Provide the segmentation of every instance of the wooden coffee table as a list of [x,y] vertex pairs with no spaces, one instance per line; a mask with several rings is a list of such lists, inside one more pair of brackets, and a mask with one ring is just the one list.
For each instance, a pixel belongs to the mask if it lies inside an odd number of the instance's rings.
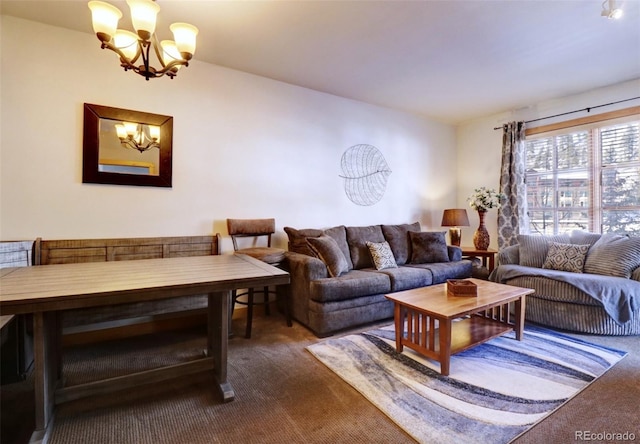
[[[467,296],[448,296],[446,284],[419,288],[386,295],[388,299],[394,302],[394,315],[397,352],[401,353],[405,345],[429,358],[439,361],[442,375],[449,375],[451,355],[473,347],[510,331],[515,331],[516,339],[521,341],[524,327],[525,296],[534,292],[533,289],[522,288],[476,279],[468,279],[478,286],[477,297]],[[509,309],[509,303],[514,303],[514,315]],[[404,333],[405,319],[407,331]]]

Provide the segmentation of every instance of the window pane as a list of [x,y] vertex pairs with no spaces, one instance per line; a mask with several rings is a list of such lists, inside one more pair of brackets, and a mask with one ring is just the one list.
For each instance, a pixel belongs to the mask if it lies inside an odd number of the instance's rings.
[[535,176],[527,176],[527,200],[529,208],[551,207],[555,206],[554,193],[553,179],[551,175],[547,175],[541,176],[537,175]]
[[623,162],[627,162],[640,160],[640,123],[634,123],[614,126],[602,129],[600,137],[601,141],[601,148],[603,165],[609,165]]
[[558,169],[585,168],[588,166],[590,153],[590,133],[585,131],[556,136],[558,163]]
[[578,230],[589,231],[589,219],[587,211],[564,211],[560,210],[558,213],[558,229],[557,234],[569,233],[574,230]]
[[608,210],[603,212],[603,219],[602,232],[606,233],[631,234],[632,235],[640,236],[640,210]]
[[617,207],[640,206],[640,167],[630,167],[626,168],[604,168],[602,174],[602,199],[603,207]]
[[553,138],[543,138],[530,141],[526,143],[526,171],[538,172],[545,171],[551,171],[553,168]]
[[558,173],[558,188],[559,198],[558,203],[559,207],[565,207],[586,208],[589,204],[589,189],[590,183],[588,170],[578,170],[574,171]]
[[530,225],[530,232],[533,234],[539,234],[550,235],[554,234],[554,228],[553,213],[550,211],[529,211]]

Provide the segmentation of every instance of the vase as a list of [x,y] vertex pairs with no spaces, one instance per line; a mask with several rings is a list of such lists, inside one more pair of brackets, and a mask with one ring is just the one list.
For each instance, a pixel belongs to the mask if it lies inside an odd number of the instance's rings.
[[485,225],[484,220],[485,215],[487,211],[478,211],[479,218],[480,222],[478,227],[474,234],[473,240],[475,248],[478,250],[487,250],[489,246],[490,242],[490,237]]

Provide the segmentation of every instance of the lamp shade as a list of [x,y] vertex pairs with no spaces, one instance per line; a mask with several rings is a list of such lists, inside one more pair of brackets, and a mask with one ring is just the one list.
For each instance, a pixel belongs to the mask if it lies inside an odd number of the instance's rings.
[[188,60],[192,57],[195,52],[196,46],[196,37],[199,29],[192,25],[185,23],[174,23],[169,27],[173,34],[176,45],[179,51],[184,58]]
[[469,226],[469,220],[467,214],[466,209],[444,209],[443,216],[441,226],[452,227],[465,226]]
[[107,3],[99,1],[90,1],[88,4],[92,14],[92,22],[94,31],[101,40],[108,42],[115,33],[116,31],[118,22],[122,15],[121,11],[117,8]]
[[156,25],[156,19],[160,8],[153,0],[126,0],[130,8],[132,23],[139,36],[145,40],[148,40],[155,31]]

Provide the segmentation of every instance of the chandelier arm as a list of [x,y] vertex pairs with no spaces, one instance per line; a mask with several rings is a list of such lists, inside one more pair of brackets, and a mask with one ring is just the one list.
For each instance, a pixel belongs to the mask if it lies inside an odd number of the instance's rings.
[[163,69],[159,70],[156,71],[157,74],[161,74],[175,75],[175,73],[170,72],[171,69],[175,67],[180,65],[184,65],[186,68],[188,65],[188,61],[184,60],[174,60],[166,65]]
[[131,69],[135,71],[138,69],[134,64],[139,57],[141,53],[140,46],[138,49],[135,56],[132,60],[129,60],[123,52],[118,48],[110,42],[104,42],[100,45],[102,49],[108,49],[118,54],[120,59],[121,65],[125,70]]

